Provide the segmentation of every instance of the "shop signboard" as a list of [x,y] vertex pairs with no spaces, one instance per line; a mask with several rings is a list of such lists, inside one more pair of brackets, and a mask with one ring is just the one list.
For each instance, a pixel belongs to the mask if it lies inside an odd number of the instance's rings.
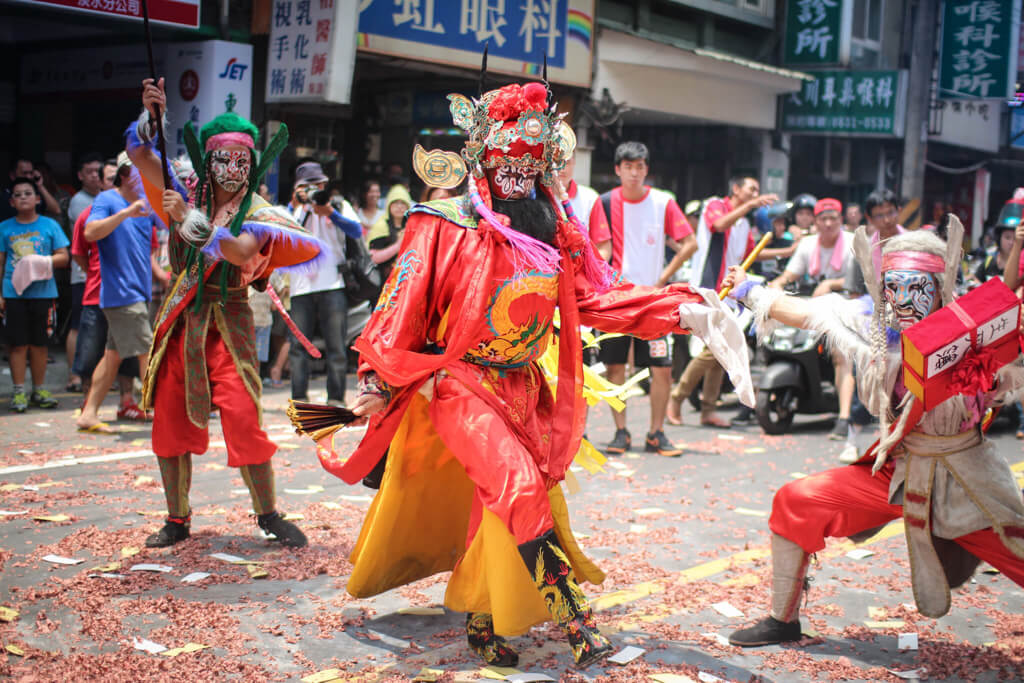
[[955,98],[1003,98],[1011,96],[1016,78],[1018,46],[1020,31],[1021,0],[945,0],[943,7],[939,72],[939,96],[944,99]]
[[[141,0],[13,0],[21,4],[44,6],[78,12],[83,12],[112,18],[141,20],[143,17]],[[167,24],[181,27],[196,28],[200,27],[200,0],[148,0],[148,8],[150,20],[156,23]]]
[[781,112],[781,130],[793,133],[818,133],[882,137],[902,137],[904,128],[907,76],[905,71],[892,70],[880,71],[813,71],[814,80],[804,82],[801,91],[783,96]]
[[167,151],[170,156],[175,157],[186,154],[184,139],[184,125],[190,120],[198,132],[200,126],[229,109],[248,119],[251,115],[253,77],[252,73],[253,55],[252,45],[216,40],[198,42],[167,44],[164,52],[165,76],[165,89],[168,101]]
[[[145,44],[140,42],[135,44],[103,47],[90,47],[27,53],[21,58],[19,88],[21,94],[31,96],[57,94],[104,93],[110,96],[123,96],[130,92],[137,97],[143,79],[150,77],[150,73]],[[163,51],[157,48],[155,56],[157,73],[163,73]],[[138,36],[141,42],[142,35],[141,29]]]
[[542,63],[546,55],[549,81],[589,88],[591,80],[594,0],[364,0],[360,4],[358,47],[361,51],[478,69],[484,45],[488,46],[488,69],[512,75],[540,76]]
[[849,52],[841,49],[841,42],[848,40],[849,32],[842,29],[845,0],[791,0],[787,5],[783,63],[792,66],[818,66],[835,65],[839,63],[841,54]]
[[266,102],[271,103],[291,102],[349,104],[354,64],[359,0],[272,0],[271,25],[267,67]]
[[1000,145],[1001,112],[1006,100],[998,99],[979,100],[943,99],[935,102],[935,110],[932,114],[933,127],[939,132],[929,135],[930,140],[958,146],[990,152],[998,152]]

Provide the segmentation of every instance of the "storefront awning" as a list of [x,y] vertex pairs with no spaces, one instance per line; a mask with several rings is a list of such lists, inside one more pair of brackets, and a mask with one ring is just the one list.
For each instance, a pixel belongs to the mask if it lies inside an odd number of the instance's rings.
[[607,88],[613,100],[624,103],[632,109],[678,116],[682,119],[763,129],[776,128],[776,96],[799,91],[803,81],[812,78],[805,74],[763,64],[703,48],[684,48],[604,28],[597,39],[598,62],[593,90],[597,94]]

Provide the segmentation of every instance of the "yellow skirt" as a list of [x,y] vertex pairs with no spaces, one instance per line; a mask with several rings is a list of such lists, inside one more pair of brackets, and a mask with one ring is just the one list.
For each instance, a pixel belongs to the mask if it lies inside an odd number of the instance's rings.
[[[518,551],[515,540],[498,518],[485,509],[477,532],[466,546],[470,515],[474,498],[474,485],[457,459],[443,444],[430,421],[428,400],[418,394],[412,401],[391,444],[382,484],[370,507],[350,559],[354,566],[347,588],[350,594],[363,599],[440,572],[453,570],[445,596],[445,606],[455,611],[492,613],[496,633],[506,636],[521,635],[534,625],[550,620],[550,615]],[[602,583],[605,575],[580,549],[570,529],[568,509],[559,485],[548,491],[555,531],[579,582]]]

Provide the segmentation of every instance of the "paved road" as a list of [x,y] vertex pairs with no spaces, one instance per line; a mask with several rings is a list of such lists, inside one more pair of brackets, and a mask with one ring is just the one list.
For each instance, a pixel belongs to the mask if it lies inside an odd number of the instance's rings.
[[[444,672],[440,680],[477,680],[485,677],[463,643],[463,615],[440,610],[446,577],[440,576],[364,601],[345,594],[349,555],[372,491],[346,485],[320,469],[311,444],[290,431],[283,410],[286,394],[280,389],[265,396],[265,423],[281,449],[274,461],[282,510],[295,515],[312,542],[306,550],[286,552],[259,536],[242,481],[229,467],[215,426],[211,453],[195,459],[193,538],[171,549],[146,550],[142,539],[161,524],[163,499],[146,427],[129,425],[119,436],[79,435],[73,429],[72,396],[57,411],[0,416],[0,604],[19,612],[11,623],[0,623],[0,640],[23,655],[0,652],[0,675],[35,680],[295,680],[335,668],[321,680],[409,680],[425,667]],[[718,431],[690,427],[670,428],[669,435],[687,449],[681,458],[664,458],[638,451],[610,461],[602,474],[577,473],[581,491],[569,497],[574,527],[582,545],[608,573],[603,586],[586,586],[602,626],[619,646],[636,645],[646,652],[631,664],[574,672],[565,641],[548,625],[514,641],[521,652],[520,670],[564,680],[648,680],[659,673],[704,680],[898,680],[886,671],[926,668],[928,677],[955,680],[1024,679],[1024,592],[1000,575],[983,573],[954,595],[952,614],[936,622],[915,612],[899,522],[862,547],[874,554],[861,560],[846,556],[853,544],[836,541],[818,555],[804,623],[815,635],[797,646],[743,651],[726,645],[720,637],[765,613],[769,575],[767,517],[773,492],[786,481],[833,465],[841,445],[827,440],[828,421],[802,420],[790,436],[766,437],[757,429]],[[999,452],[1022,474],[1024,452],[1004,423],[993,436]],[[171,657],[134,650],[132,638],[144,638],[173,649],[195,642],[208,648]],[[588,434],[601,445],[613,432],[606,407],[592,410]],[[630,401],[629,424],[638,443],[646,429],[646,398]],[[917,633],[919,650],[898,649],[899,633]],[[209,557],[213,552],[229,553],[259,564],[231,564]],[[139,562],[167,565],[170,572],[129,571]],[[50,554],[84,561],[70,567],[43,560]],[[199,571],[211,576],[196,583],[183,583],[184,576]],[[359,434],[342,434],[341,448],[355,444]],[[56,515],[66,521],[35,521],[34,517]],[[743,616],[720,613],[725,602]]]

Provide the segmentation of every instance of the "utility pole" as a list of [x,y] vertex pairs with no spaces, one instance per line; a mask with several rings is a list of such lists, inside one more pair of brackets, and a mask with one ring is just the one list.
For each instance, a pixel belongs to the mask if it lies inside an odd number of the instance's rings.
[[924,191],[925,163],[927,155],[927,138],[932,76],[933,72],[939,3],[934,0],[918,0],[912,10],[912,29],[909,33],[912,43],[910,60],[901,183],[901,194],[908,204],[916,204],[918,208],[916,222],[920,224],[921,206]]

